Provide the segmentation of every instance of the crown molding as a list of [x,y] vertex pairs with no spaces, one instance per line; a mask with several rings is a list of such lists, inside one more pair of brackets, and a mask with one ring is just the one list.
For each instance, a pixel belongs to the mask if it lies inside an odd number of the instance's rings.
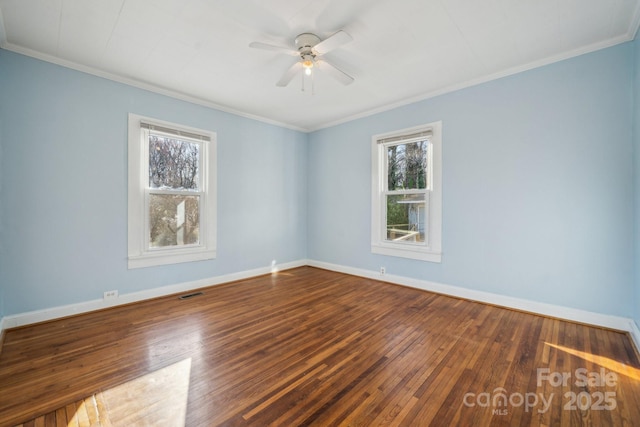
[[[2,43],[0,35],[0,48],[19,54],[56,65],[133,87],[169,97],[234,115],[268,124],[301,132],[307,133],[311,130],[264,117],[247,113],[233,108],[162,86],[132,78],[119,75],[87,66],[30,49],[15,45],[6,41]],[[2,28],[0,24],[0,34],[2,30]]]
[[313,132],[342,124],[388,111],[401,107],[419,102],[442,95],[478,85],[555,63],[618,45],[627,42],[632,41],[640,23],[640,2],[635,14],[633,28],[623,35],[566,52],[548,57],[522,65],[510,68],[496,73],[492,73],[432,91],[424,93],[352,115],[344,117],[336,121],[328,122],[316,127],[311,128],[309,132]]

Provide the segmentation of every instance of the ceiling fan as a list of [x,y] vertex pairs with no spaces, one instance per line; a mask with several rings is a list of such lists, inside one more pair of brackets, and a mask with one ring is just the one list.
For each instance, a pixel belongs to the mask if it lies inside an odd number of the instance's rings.
[[345,31],[341,30],[322,41],[317,35],[310,33],[303,33],[297,36],[294,42],[296,50],[286,47],[257,42],[250,43],[248,47],[280,52],[299,57],[299,60],[292,65],[282,76],[275,86],[284,87],[288,85],[297,73],[302,69],[307,76],[312,76],[313,70],[316,66],[343,84],[347,85],[353,82],[354,78],[330,63],[321,56],[351,41],[352,37]]

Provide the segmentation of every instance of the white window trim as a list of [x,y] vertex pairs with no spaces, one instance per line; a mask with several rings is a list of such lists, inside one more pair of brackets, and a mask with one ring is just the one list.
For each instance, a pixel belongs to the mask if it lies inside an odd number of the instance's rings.
[[[440,263],[442,256],[441,246],[442,234],[442,121],[378,135],[372,136],[372,172],[371,249],[372,253]],[[431,131],[430,143],[431,147],[431,187],[427,193],[429,210],[428,235],[428,245],[420,245],[386,241],[386,212],[383,192],[387,186],[385,145],[378,142],[379,140],[417,133]]]
[[[215,132],[192,128],[130,113],[128,120],[128,268],[130,269],[212,259],[216,258],[217,221],[216,202],[217,198],[216,137]],[[148,141],[143,137],[144,131],[141,127],[141,122],[210,137],[210,141],[203,143],[201,160],[202,164],[202,186],[200,226],[200,244],[176,248],[149,249],[147,239],[147,210],[145,206],[145,191],[148,184]]]

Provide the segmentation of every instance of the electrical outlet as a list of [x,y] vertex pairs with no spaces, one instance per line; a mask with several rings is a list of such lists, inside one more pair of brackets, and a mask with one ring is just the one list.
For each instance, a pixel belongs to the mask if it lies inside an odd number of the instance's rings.
[[384,275],[386,274],[386,270],[385,267],[380,267],[380,275]]
[[103,295],[103,299],[107,300],[108,299],[113,299],[118,297],[118,290],[112,290],[110,291],[105,291]]

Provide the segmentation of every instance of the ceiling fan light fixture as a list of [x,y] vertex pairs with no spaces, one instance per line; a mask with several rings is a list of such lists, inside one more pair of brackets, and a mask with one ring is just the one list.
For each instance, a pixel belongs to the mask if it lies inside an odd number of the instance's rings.
[[313,66],[314,68],[314,63],[312,55],[305,55],[303,58],[302,65],[304,69],[305,74],[307,75],[311,75],[312,71]]

